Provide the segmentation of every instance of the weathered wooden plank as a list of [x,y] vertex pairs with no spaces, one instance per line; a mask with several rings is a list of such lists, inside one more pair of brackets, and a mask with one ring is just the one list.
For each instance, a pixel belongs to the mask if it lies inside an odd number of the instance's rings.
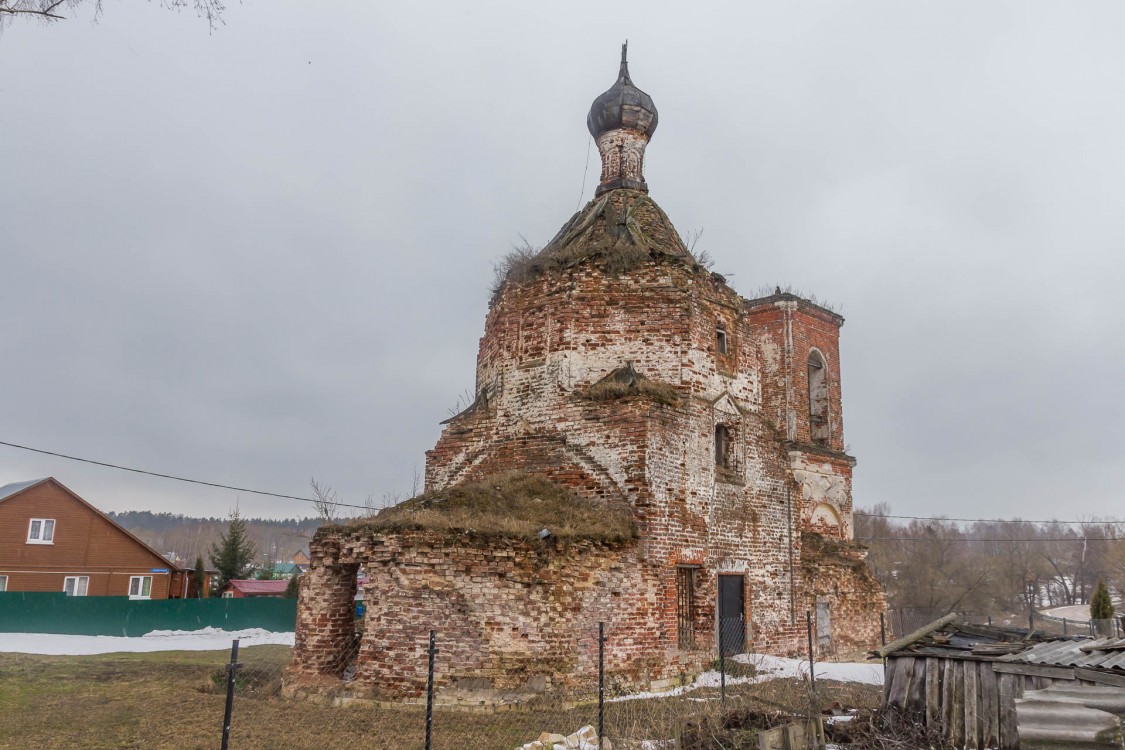
[[964,673],[964,705],[965,747],[969,750],[979,750],[980,746],[979,721],[979,673],[976,663],[969,662],[963,665]]
[[911,684],[907,695],[906,706],[912,717],[920,717],[925,711],[927,663],[927,659],[915,659]]
[[933,726],[940,721],[940,698],[941,672],[942,662],[936,658],[928,658],[924,661],[926,665],[925,680],[925,722],[927,726]]
[[1056,667],[1040,665],[999,662],[992,662],[994,672],[1040,677],[1048,677],[1053,679],[1074,680],[1076,675],[1073,667]]
[[979,665],[981,686],[982,709],[982,743],[985,748],[997,748],[999,719],[998,708],[998,686],[996,676],[990,663],[984,662]]
[[1114,674],[1086,668],[1075,668],[1076,679],[1102,684],[1120,687],[1125,687],[1125,675]]
[[894,659],[895,667],[895,673],[888,701],[890,707],[896,709],[905,709],[906,700],[909,690],[915,659],[908,657],[899,657]]
[[1001,673],[997,675],[998,683],[999,750],[1019,750],[1019,741],[1015,704],[1015,682],[1023,678],[1017,675]]
[[884,680],[882,706],[885,709],[889,704],[889,699],[894,676],[896,672],[896,660],[890,660],[884,664]]
[[965,672],[966,662],[952,662],[953,672],[953,696],[951,716],[951,729],[950,742],[956,747],[962,747],[965,740]]
[[953,729],[953,698],[955,677],[954,672],[954,662],[950,660],[943,661],[942,678],[942,702],[941,719],[943,730],[943,735],[947,740],[951,738]]

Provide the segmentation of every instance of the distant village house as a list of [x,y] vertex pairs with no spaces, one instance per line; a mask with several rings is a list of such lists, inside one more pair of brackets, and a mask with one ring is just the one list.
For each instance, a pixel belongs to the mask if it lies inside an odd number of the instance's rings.
[[[135,600],[181,598],[194,598],[199,594],[192,569],[180,566],[113,521],[102,512],[55,479],[50,477],[0,486],[0,591],[60,592],[72,596],[126,596]],[[209,595],[209,576],[204,576],[202,596]]]

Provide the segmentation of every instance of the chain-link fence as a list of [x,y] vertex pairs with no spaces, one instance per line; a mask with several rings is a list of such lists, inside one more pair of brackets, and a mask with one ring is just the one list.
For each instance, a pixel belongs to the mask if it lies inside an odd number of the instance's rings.
[[[613,748],[624,750],[698,750],[769,747],[772,735],[778,748],[822,747],[834,721],[850,716],[849,709],[876,709],[881,696],[882,668],[880,663],[819,663],[808,658],[784,658],[753,653],[740,617],[721,622],[716,640],[722,647],[700,646],[716,655],[704,671],[691,679],[685,676],[655,692],[635,692],[605,669],[605,653],[613,648],[615,635],[610,628],[576,635],[578,648],[599,654],[596,671],[587,676],[590,690],[548,691],[516,697],[461,680],[461,689],[433,689],[434,682],[442,683],[439,664],[442,634],[434,630],[431,641],[417,644],[416,676],[426,675],[428,691],[393,702],[351,698],[346,685],[357,677],[355,653],[343,655],[328,669],[341,677],[339,692],[292,692],[282,684],[293,649],[283,645],[238,646],[225,666],[217,663],[210,677],[211,689],[224,696],[223,750],[375,747],[402,750],[520,750],[587,750]],[[815,646],[810,615],[808,646]]]

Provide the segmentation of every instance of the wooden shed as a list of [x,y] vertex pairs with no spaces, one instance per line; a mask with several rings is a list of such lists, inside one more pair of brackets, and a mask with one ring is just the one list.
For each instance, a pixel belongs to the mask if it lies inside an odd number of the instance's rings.
[[967,624],[951,614],[873,653],[887,659],[883,707],[908,714],[928,726],[940,726],[944,737],[955,747],[971,749],[992,748],[1011,750],[1048,746],[1057,747],[1121,747],[1121,715],[1125,710],[1125,639],[1054,636],[1024,629]]

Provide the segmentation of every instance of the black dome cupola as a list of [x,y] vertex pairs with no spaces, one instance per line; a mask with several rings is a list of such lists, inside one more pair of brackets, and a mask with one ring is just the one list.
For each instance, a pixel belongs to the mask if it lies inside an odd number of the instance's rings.
[[657,127],[658,113],[651,97],[634,85],[628,70],[627,41],[622,47],[621,59],[618,79],[613,86],[594,100],[587,118],[588,129],[595,139],[609,131],[619,129],[627,129],[651,137]]

